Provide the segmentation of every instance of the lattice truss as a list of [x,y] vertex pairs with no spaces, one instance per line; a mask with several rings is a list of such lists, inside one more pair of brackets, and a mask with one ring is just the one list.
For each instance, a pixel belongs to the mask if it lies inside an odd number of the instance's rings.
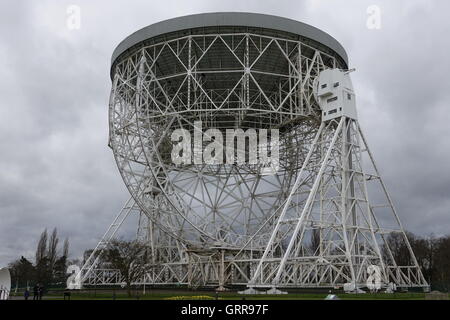
[[[299,167],[304,153],[317,128],[315,115],[320,114],[315,103],[311,89],[314,75],[326,67],[324,59],[330,68],[336,65],[336,59],[299,42],[248,34],[188,36],[145,47],[116,65],[111,103],[111,143],[124,179],[132,194],[136,196],[136,200],[144,208],[153,207],[151,196],[154,192],[161,192],[166,196],[168,208],[165,214],[160,207],[159,223],[173,233],[195,245],[214,244],[231,245],[240,247],[265,219],[268,213],[279,205]],[[177,128],[193,129],[193,121],[202,120],[204,128],[259,128],[278,128],[284,131],[281,138],[280,157],[282,170],[276,175],[266,177],[259,174],[259,168],[243,165],[196,165],[176,167],[171,163],[170,153],[172,145],[169,139],[171,131]],[[309,55],[302,57],[302,50]]]
[[[357,121],[343,117],[322,124],[306,158],[296,182],[279,216],[271,237],[250,284],[256,286],[299,287],[337,286],[352,282],[358,287],[366,287],[367,275],[369,265],[378,265],[381,270],[381,281],[385,284],[394,283],[401,287],[427,286],[394,208]],[[386,238],[391,232],[401,234],[411,256],[412,265],[404,266],[397,265]],[[369,202],[369,189],[375,197]],[[364,156],[368,165],[363,165]]]
[[[110,101],[110,144],[123,179],[146,222],[139,227],[152,252],[153,270],[141,282],[151,284],[185,284],[195,286],[247,285],[251,287],[327,287],[352,283],[363,285],[367,277],[367,265],[374,264],[381,267],[383,282],[406,286],[426,286],[400,222],[382,181],[357,121],[344,118],[321,123],[321,111],[314,98],[313,89],[314,79],[325,68],[345,68],[344,63],[326,48],[311,44],[304,39],[288,39],[253,33],[192,34],[170,40],[145,43],[121,56],[112,68],[113,83]],[[174,129],[181,128],[194,132],[194,121],[202,121],[203,129],[279,129],[280,170],[274,175],[262,175],[259,165],[197,164],[174,165],[171,160],[172,143],[169,136]],[[402,233],[412,258],[411,266],[397,266],[385,237],[394,232]],[[115,272],[92,267],[86,266],[86,283],[107,283],[104,272],[111,272],[110,283],[119,281]],[[369,193],[373,191],[374,195],[369,203]]]

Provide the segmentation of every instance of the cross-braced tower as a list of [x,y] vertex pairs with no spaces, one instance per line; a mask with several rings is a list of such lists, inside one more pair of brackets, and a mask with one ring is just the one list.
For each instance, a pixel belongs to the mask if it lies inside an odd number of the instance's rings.
[[[316,81],[316,96],[322,111],[322,122],[310,147],[296,181],[285,202],[281,207],[274,229],[249,286],[300,287],[332,286],[347,284],[351,291],[368,286],[367,281],[374,266],[378,270],[381,283],[406,287],[427,286],[387,190],[380,175],[357,119],[355,97],[349,74],[338,69],[328,69],[321,72]],[[410,265],[397,265],[386,237],[393,233],[399,233],[410,257]],[[369,190],[377,192],[375,199],[369,199]],[[380,217],[376,212],[380,209],[385,209],[384,214]]]
[[[80,273],[80,277],[84,283],[120,283],[120,274],[95,268],[99,254],[130,211],[136,210],[142,215],[140,233],[149,245],[152,270],[141,282],[149,284],[185,284],[191,286],[241,286],[270,288],[309,287],[345,286],[349,290],[357,290],[374,278],[386,287],[390,283],[407,287],[427,287],[357,120],[355,98],[348,73],[347,55],[341,45],[326,33],[300,22],[267,15],[243,13],[210,13],[172,19],[149,26],[128,37],[118,46],[113,55],[111,71],[112,86],[110,102],[110,143],[120,172],[132,198],[118,216]],[[211,163],[201,161],[179,164],[173,162],[171,134],[180,128],[194,137],[193,154],[207,147],[211,139],[195,140],[196,136],[213,129],[217,134],[240,129],[250,139],[251,132],[276,129],[280,140],[258,140],[258,151],[266,146],[270,154],[279,153],[278,170],[269,175],[264,165],[243,162],[227,163]],[[408,253],[400,266],[387,240],[393,233],[401,236]],[[256,149],[245,146],[241,149],[247,159],[256,154]],[[108,274],[114,275],[116,280],[108,281]],[[199,130],[195,123],[203,124]]]

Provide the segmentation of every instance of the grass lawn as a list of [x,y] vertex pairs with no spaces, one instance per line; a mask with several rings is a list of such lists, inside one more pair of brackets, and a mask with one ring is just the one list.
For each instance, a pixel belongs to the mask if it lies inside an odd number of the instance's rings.
[[[213,300],[217,297],[215,293],[210,291],[194,291],[172,290],[147,290],[145,296],[141,290],[137,291],[132,291],[131,299],[124,290],[115,290],[115,296],[116,300],[127,300],[125,299],[140,300]],[[224,300],[242,300],[245,296],[245,300],[323,300],[327,295],[327,293],[293,293],[281,295],[241,295],[235,292],[224,292],[218,294],[219,299]],[[427,297],[425,293],[398,293],[388,294],[384,293],[372,294],[356,294],[334,293],[342,300],[423,300]],[[71,291],[71,300],[113,300],[114,290],[105,290],[76,291]],[[46,300],[63,300],[63,291],[51,291],[43,297]]]

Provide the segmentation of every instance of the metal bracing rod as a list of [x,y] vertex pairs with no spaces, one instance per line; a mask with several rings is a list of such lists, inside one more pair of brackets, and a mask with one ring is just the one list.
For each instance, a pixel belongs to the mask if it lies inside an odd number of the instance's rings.
[[113,221],[101,239],[98,243],[93,251],[83,266],[78,273],[77,278],[81,280],[81,285],[87,277],[88,277],[92,270],[97,264],[101,254],[115,235],[117,231],[123,223],[128,216],[135,204],[133,197],[130,197],[125,204]]
[[[240,255],[248,245],[252,243],[253,240],[261,231],[267,224],[270,220],[271,222],[273,217],[274,218],[280,209],[283,208],[286,203],[288,199],[286,198],[275,210],[276,202],[272,205],[270,212],[274,209],[272,214],[268,217],[254,233],[242,247],[239,251],[235,256],[236,257]],[[300,173],[297,177],[297,179],[301,176]],[[314,137],[318,137],[317,133]],[[311,145],[315,144],[313,141]],[[320,131],[320,126],[319,129]],[[304,178],[303,181],[305,180]],[[289,182],[288,185],[290,184]]]
[[375,171],[379,178],[380,184],[392,210],[395,218],[403,235],[404,238],[411,256],[416,267],[424,284],[428,286],[428,284],[423,275],[421,271],[418,263],[414,253],[408,239],[406,235],[402,224],[398,216],[394,205],[392,200],[382,179],[377,167],[373,156],[369,148],[366,139],[358,122],[358,130],[361,137],[363,141]]
[[108,145],[111,149],[112,147],[112,139],[114,128],[113,116],[115,112],[114,108],[113,107],[115,100],[117,85],[119,77],[118,73],[115,73],[113,81],[111,93],[110,94],[108,115],[109,121],[109,132]]
[[[349,267],[350,268],[351,278],[354,283],[356,283],[355,273],[354,268],[354,264],[352,260],[352,253],[349,243],[347,235],[347,215],[351,212],[347,213],[348,197],[347,184],[346,180],[347,176],[347,172],[349,164],[350,158],[347,158],[347,154],[346,149],[348,127],[347,119],[345,119],[343,124],[344,128],[342,132],[342,142],[341,149],[342,157],[346,158],[345,161],[343,158],[341,165],[341,180],[342,187],[341,194],[341,204],[342,226],[343,230],[342,235],[345,247],[345,254],[347,258]],[[354,219],[353,221],[352,221],[355,226]],[[356,233],[355,228],[354,231]]]
[[[149,165],[150,170],[161,191],[165,194],[166,198],[175,210],[195,229],[201,234],[206,235],[204,236],[209,237],[209,235],[198,227],[197,225],[193,224],[177,206],[173,203],[173,199],[167,194],[167,191],[162,184],[154,167],[152,164],[152,158],[151,160],[145,151],[144,155]],[[184,202],[176,195],[175,198],[182,209],[186,210],[182,205]],[[142,149],[145,150],[145,143],[143,140],[141,135],[138,136]],[[153,153],[157,158],[159,163],[163,163],[158,152]],[[153,147],[153,150],[157,150],[154,139],[150,139]],[[161,167],[166,177],[168,176],[166,169],[167,168]],[[138,131],[139,129],[139,123],[138,126]]]
[[332,149],[333,149],[339,134],[342,128],[345,117],[342,117],[336,130],[330,145],[328,149],[319,171],[309,195],[293,233],[290,242],[278,267],[278,271],[274,279],[273,284],[277,284],[285,265],[289,255],[294,245],[297,236],[299,231],[303,224],[306,214],[309,210],[313,199],[314,198],[322,176],[331,154]]
[[[202,52],[207,52],[208,50],[216,40],[217,38],[221,38],[221,39],[230,50],[230,51],[235,52],[229,46],[223,38],[229,36],[242,36],[241,43],[246,35],[266,39],[269,41],[273,41],[277,40],[286,43],[291,43],[296,45],[300,45],[306,48],[313,50],[317,50],[318,49],[300,41],[274,37],[259,34],[249,33],[224,33],[222,34],[208,34],[190,35],[171,40],[166,41],[150,45],[143,48],[145,51],[149,50],[154,49],[159,46],[159,47],[167,45],[170,46],[170,43],[188,39],[190,36],[195,44],[196,43],[198,38],[202,39],[207,37],[210,38],[215,38],[209,46]],[[335,57],[331,55],[324,52],[321,52],[322,55],[328,58],[335,63],[336,63]],[[127,60],[120,62],[116,66],[121,66]],[[234,47],[238,47],[238,45]]]
[[[312,64],[311,65],[308,69],[309,69],[307,73],[308,74],[310,73],[312,66],[313,68],[314,63],[310,63]],[[319,55],[316,54],[312,61],[313,62],[314,62],[315,59],[320,60],[318,59]],[[171,107],[173,99],[172,100],[172,101],[169,101],[168,106],[169,107]],[[162,93],[165,94],[164,89],[160,87]],[[153,79],[154,78],[156,83],[158,84],[159,83],[153,75]],[[157,104],[158,106],[158,102],[156,101],[152,101]],[[308,77],[305,77],[305,80],[310,77],[306,76]],[[305,85],[305,82],[303,82],[302,85]],[[287,97],[288,97],[292,94],[288,94]],[[202,89],[201,85],[200,84],[200,89]],[[259,58],[258,56],[256,60]],[[149,69],[149,73],[151,72]],[[151,94],[150,97],[151,98],[152,98]],[[210,99],[208,95],[208,99]],[[263,53],[262,51],[261,55]],[[151,67],[148,68],[151,69]],[[215,103],[213,102],[212,102],[213,104]],[[291,77],[293,76],[288,76]],[[216,107],[217,109],[217,106]],[[220,110],[220,107],[219,108]]]
[[[379,259],[386,282],[388,282],[388,276],[385,263],[381,253],[377,239],[375,233],[373,225],[371,207],[370,209],[369,197],[367,188],[366,175],[364,171],[362,160],[361,149],[360,147],[359,150],[360,155],[359,157],[360,169],[362,173],[362,180],[363,192],[365,196],[366,200],[366,206],[367,214],[369,221],[368,221],[371,237],[372,235],[372,240],[374,244],[376,253],[378,255]],[[358,127],[357,123],[354,125]],[[357,136],[360,137],[360,134]],[[367,144],[365,147],[367,148]],[[359,134],[359,129],[358,132]],[[359,145],[359,140],[358,143]]]
[[[114,113],[112,120],[116,121],[116,129],[125,122],[127,127],[132,114],[134,122],[135,116],[128,111],[122,109],[134,104],[133,101],[140,96],[135,105],[137,107],[140,103],[142,108],[146,108],[147,112],[145,120],[141,116],[138,121],[143,121],[138,123],[139,135],[129,130],[135,130],[136,125],[116,134],[117,135],[123,135],[128,137],[116,136],[114,141],[115,145],[115,153],[123,152],[123,159],[119,158],[119,170],[123,171],[122,174],[127,185],[131,191],[142,190],[138,185],[145,183],[147,178],[143,173],[139,172],[132,166],[132,162],[138,162],[145,166],[149,166],[145,172],[150,173],[151,176],[158,175],[155,179],[155,186],[161,187],[162,194],[162,198],[167,197],[166,208],[160,211],[165,215],[177,220],[177,221],[170,230],[176,233],[177,226],[181,232],[198,231],[205,236],[205,234],[193,226],[189,229],[189,220],[200,217],[193,212],[197,209],[197,202],[207,206],[210,204],[216,206],[224,202],[224,198],[232,197],[232,203],[224,203],[224,207],[230,208],[236,204],[242,203],[242,206],[246,205],[251,207],[242,210],[230,220],[232,224],[238,221],[238,216],[248,215],[248,219],[255,218],[254,220],[265,218],[252,226],[248,221],[245,228],[265,226],[269,223],[273,223],[280,210],[284,208],[282,201],[278,201],[271,203],[263,201],[259,202],[258,198],[252,198],[257,192],[258,181],[251,182],[246,180],[246,177],[238,172],[234,173],[230,172],[227,177],[239,175],[244,181],[244,184],[234,186],[226,184],[222,187],[221,181],[211,181],[205,176],[196,179],[196,185],[195,190],[200,189],[206,192],[202,197],[196,197],[195,191],[190,199],[190,205],[188,200],[177,196],[173,200],[173,194],[176,181],[172,176],[160,177],[159,173],[164,171],[166,175],[170,172],[161,158],[146,158],[151,154],[143,153],[144,143],[148,144],[152,144],[153,149],[157,149],[158,144],[156,139],[148,136],[145,130],[151,130],[149,123],[151,117],[148,110],[153,108],[156,113],[160,113],[162,117],[167,117],[172,110],[181,117],[184,110],[175,110],[175,108],[186,108],[186,101],[188,110],[186,112],[196,111],[200,100],[196,98],[198,92],[199,99],[203,100],[208,99],[207,103],[211,102],[216,108],[207,106],[201,109],[206,112],[227,108],[226,101],[240,94],[227,91],[228,94],[209,90],[205,91],[203,82],[195,80],[195,74],[202,71],[194,70],[196,65],[202,61],[202,59],[219,39],[237,60],[241,65],[251,69],[262,55],[276,44],[286,59],[290,66],[289,77],[290,81],[284,83],[289,85],[289,89],[282,86],[279,101],[271,94],[267,94],[270,102],[279,108],[279,103],[283,101],[286,105],[291,103],[292,95],[292,85],[299,88],[300,99],[306,99],[305,104],[311,109],[310,102],[311,94],[308,94],[310,83],[309,78],[323,68],[321,56],[313,47],[315,55],[313,59],[301,56],[301,48],[308,47],[297,41],[289,43],[295,43],[296,47],[291,51],[283,47],[287,42],[270,37],[268,38],[269,43],[265,45],[260,44],[257,58],[250,62],[247,55],[243,60],[238,56],[236,48],[238,47],[226,39],[219,35],[206,36],[214,40],[202,46],[196,43],[207,37],[188,35],[181,43],[180,40],[168,41],[153,47],[147,47],[139,49],[139,54],[144,54],[147,58],[148,63],[145,63],[146,72],[144,78],[145,83],[136,86],[132,86],[136,78],[141,65],[138,55],[134,55],[124,63],[118,64],[120,71],[116,70],[117,74],[123,74],[123,80],[118,76],[115,78],[123,82],[115,93],[116,95],[115,105],[111,108]],[[159,67],[154,67],[162,52],[168,48],[183,68],[191,72],[191,76],[187,76],[183,79],[179,79],[183,81],[177,90],[171,91],[162,81],[170,78],[164,73],[159,74]],[[262,94],[265,92],[259,87],[260,94],[258,96],[241,93],[239,101],[246,101],[251,109],[259,103],[265,103]],[[246,34],[242,34],[242,38],[237,39],[242,44],[241,49],[245,45],[248,54],[249,44],[254,40]],[[200,48],[201,57],[196,59],[191,56],[196,52],[187,52],[188,44],[195,48]],[[298,49],[299,53],[298,58],[298,64],[294,65],[291,60],[291,53]],[[146,203],[146,199],[141,196],[135,198],[141,206],[152,207],[152,204]],[[193,86],[188,85],[188,90],[194,90],[186,98],[185,93],[181,93],[187,81],[191,82]],[[280,199],[288,194],[287,187],[283,186],[278,199]],[[215,200],[209,192],[209,186],[217,190]],[[282,109],[279,113],[294,115],[292,107],[288,114]],[[242,72],[242,70],[237,71],[233,70],[220,70],[220,72]],[[292,101],[296,112],[299,107],[297,102]],[[250,243],[249,241],[244,247],[239,243],[241,247],[240,254]],[[260,243],[258,230],[258,238],[252,236],[258,242],[258,246],[263,247]],[[148,163],[138,161],[145,156]],[[262,211],[267,212],[269,217],[261,216]],[[135,95],[133,89],[143,89]],[[164,225],[171,223],[165,220],[160,222]],[[202,222],[200,230],[206,232]],[[242,76],[237,84],[244,82]],[[189,59],[187,64],[185,58],[187,53]],[[226,109],[227,112],[235,111],[235,109]],[[270,235],[267,233],[261,236],[265,238]],[[252,258],[252,262],[258,262],[256,258]],[[266,74],[276,76],[275,72]],[[265,209],[266,205],[271,206],[270,209]],[[209,217],[207,208],[205,207],[207,217]],[[225,196],[222,198],[217,196],[220,194]],[[214,72],[205,70],[204,73]],[[258,71],[254,71],[255,78]],[[253,249],[255,240],[251,244]],[[291,177],[289,185],[293,182]],[[260,180],[266,182],[271,183],[271,181]],[[280,121],[285,118],[280,116]],[[302,155],[305,155],[307,151],[305,150]],[[305,63],[302,63],[302,59],[305,59]],[[141,69],[138,73],[142,75]],[[137,170],[143,171],[140,167]],[[251,72],[247,78],[251,77]],[[127,166],[126,170],[122,167]],[[182,46],[181,50],[178,45]],[[165,97],[167,101],[163,101]],[[189,99],[191,99],[189,107]],[[144,125],[144,121],[148,121]],[[244,242],[247,238],[243,238]],[[190,68],[188,63],[191,63]],[[154,140],[149,141],[150,138]],[[196,224],[194,220],[191,221]]]
[[288,197],[285,202],[283,209],[278,219],[276,224],[263,255],[261,258],[257,268],[251,282],[249,283],[255,283],[259,273],[261,272],[262,265],[267,256],[274,241],[282,220],[287,212],[289,206],[293,195],[301,184],[302,180],[302,174],[310,160],[319,138],[322,132],[325,125],[324,122],[322,122],[306,157],[292,189]]
[[[187,41],[188,41],[188,81],[187,104],[187,108],[190,109],[191,107],[191,83],[192,63],[192,56],[191,58],[192,52],[192,37],[189,37]],[[178,88],[181,89],[182,85]],[[179,58],[180,62],[182,61]]]

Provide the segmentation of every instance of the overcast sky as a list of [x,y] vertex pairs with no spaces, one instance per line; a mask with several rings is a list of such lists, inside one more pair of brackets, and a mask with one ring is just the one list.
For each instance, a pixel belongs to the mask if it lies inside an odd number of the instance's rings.
[[[129,34],[145,26],[166,19],[188,14],[222,11],[240,11],[273,14],[302,21],[328,32],[343,45],[349,56],[350,66],[358,69],[352,76],[357,96],[359,117],[373,153],[406,229],[421,235],[433,233],[438,236],[450,233],[450,27],[450,2],[437,0],[369,1],[361,0],[229,1],[156,1],[38,0],[34,1],[2,0],[0,6],[0,267],[23,255],[33,260],[36,242],[43,229],[57,227],[61,238],[70,237],[71,259],[80,256],[83,250],[94,246],[128,197],[107,143],[108,129],[107,109],[110,87],[109,71],[111,55],[116,45]],[[367,28],[367,7],[376,4],[381,11],[381,29]],[[69,30],[67,23],[69,5],[77,5],[81,10],[81,24],[79,30]],[[132,234],[137,223],[132,218],[124,228],[124,234]]]

